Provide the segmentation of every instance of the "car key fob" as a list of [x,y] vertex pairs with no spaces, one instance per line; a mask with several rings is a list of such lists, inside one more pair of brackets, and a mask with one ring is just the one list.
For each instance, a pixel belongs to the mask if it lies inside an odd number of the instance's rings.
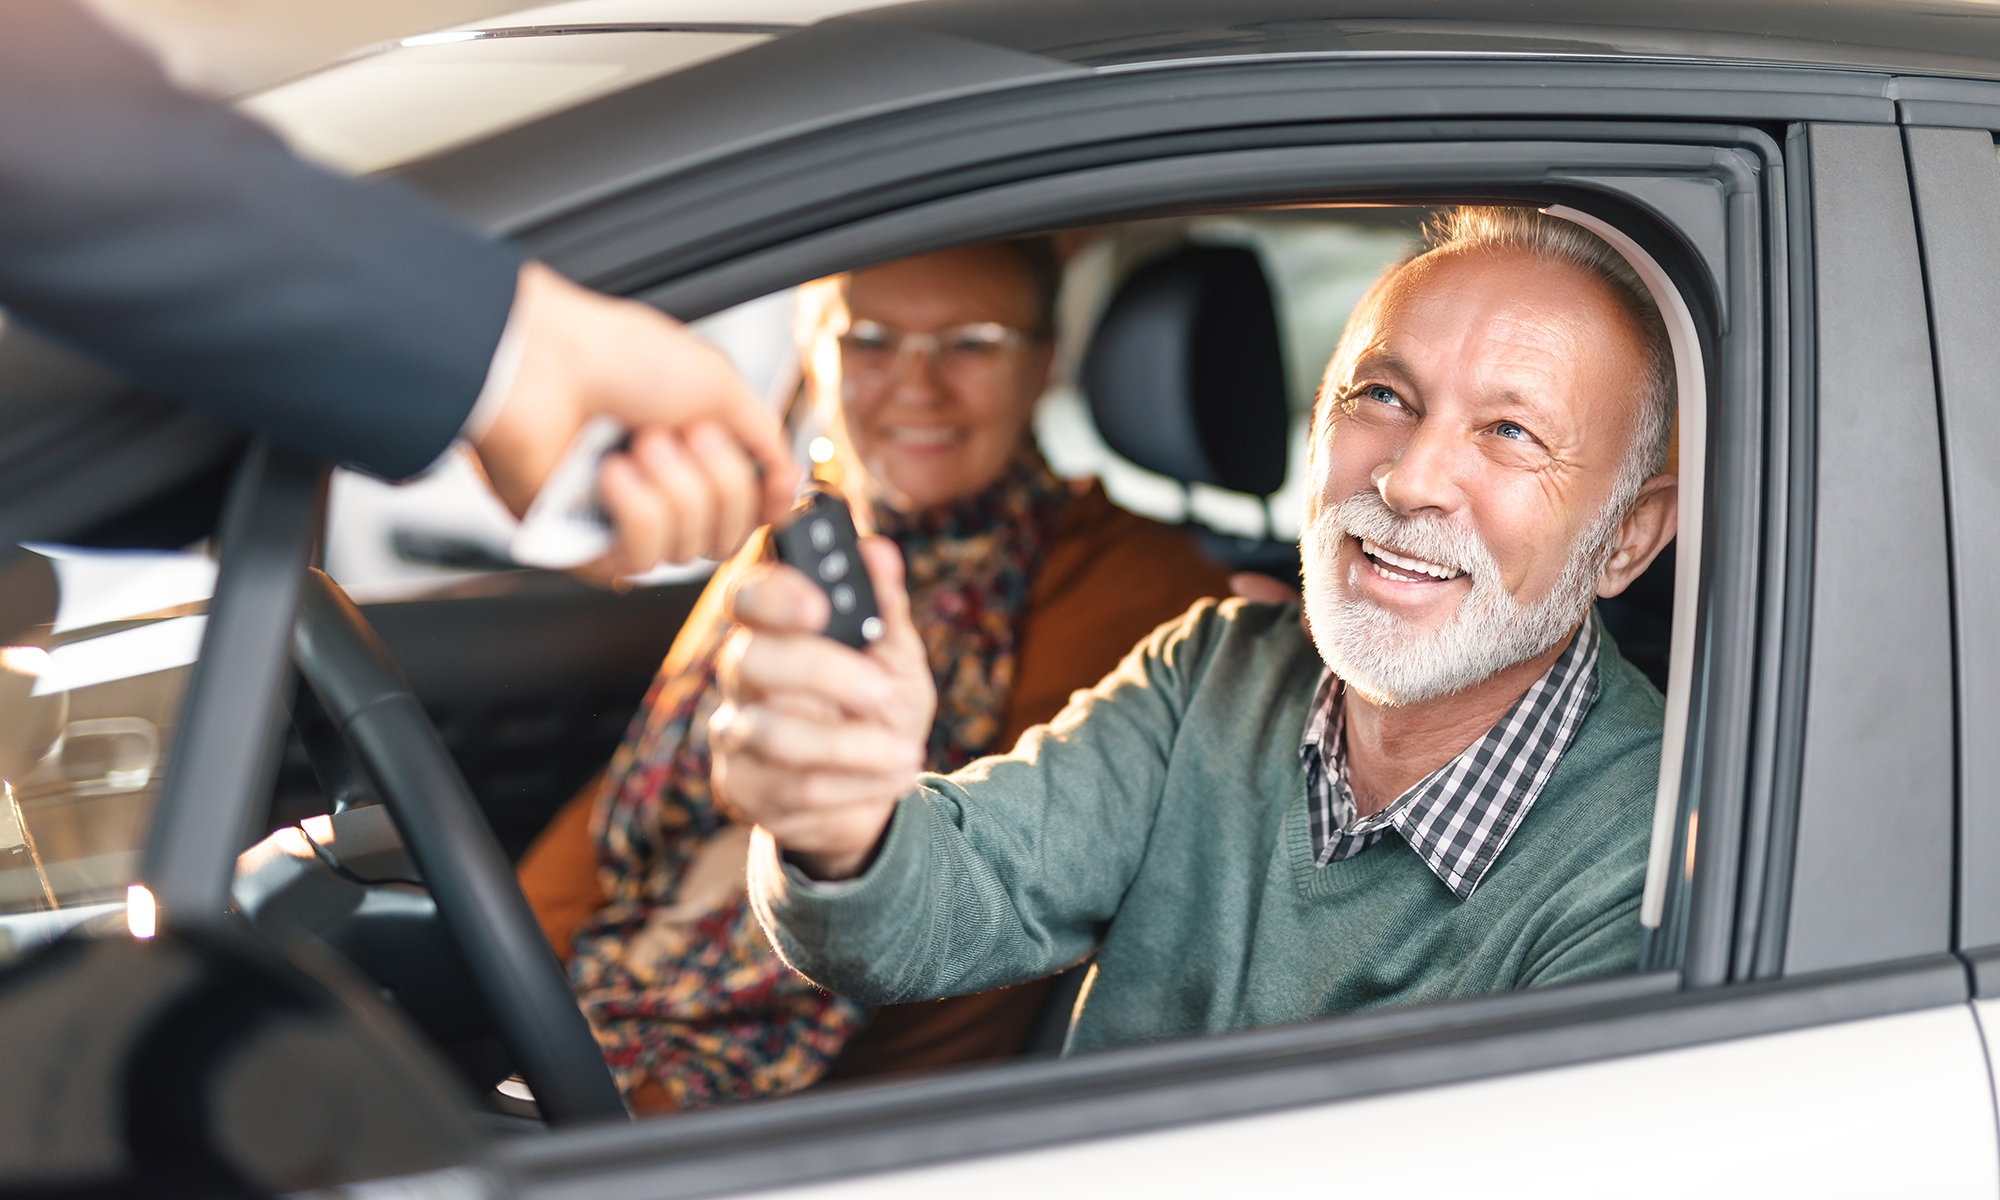
[[598,501],[595,490],[599,467],[606,455],[629,445],[629,435],[615,419],[598,415],[584,424],[531,504],[509,544],[510,557],[522,565],[559,570],[577,568],[608,554],[616,540],[611,521]]
[[858,553],[858,535],[847,503],[836,495],[816,489],[806,494],[784,525],[773,532],[777,559],[803,572],[826,592],[833,613],[824,634],[859,650],[880,636],[882,627],[869,577]]

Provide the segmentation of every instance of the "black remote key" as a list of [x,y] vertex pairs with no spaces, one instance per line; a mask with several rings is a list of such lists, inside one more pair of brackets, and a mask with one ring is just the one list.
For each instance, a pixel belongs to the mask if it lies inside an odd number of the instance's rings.
[[774,532],[777,559],[805,573],[826,592],[833,612],[824,635],[860,650],[881,635],[881,625],[872,586],[858,552],[858,535],[846,501],[828,492],[813,489],[794,508],[786,524]]

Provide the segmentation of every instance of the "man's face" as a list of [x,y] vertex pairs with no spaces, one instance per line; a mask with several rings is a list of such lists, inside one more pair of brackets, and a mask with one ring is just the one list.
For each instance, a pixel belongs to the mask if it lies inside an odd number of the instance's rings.
[[[1018,335],[1031,332],[1039,317],[1028,272],[1012,253],[1000,247],[975,246],[903,260],[855,272],[844,287],[849,330],[870,329],[884,348],[845,346],[842,353],[842,408],[849,447],[870,475],[887,489],[889,503],[904,510],[927,508],[976,495],[997,480],[1024,437],[1036,401],[1046,388],[1050,361],[1048,341],[1011,339],[1004,344],[979,342],[999,329]],[[913,341],[902,335],[933,335],[941,342],[934,350],[920,338]]]
[[1481,252],[1421,260],[1404,269],[1384,293],[1371,321],[1353,331],[1360,351],[1346,380],[1330,380],[1312,445],[1318,489],[1309,497],[1304,541],[1307,614],[1323,657],[1350,685],[1380,702],[1406,705],[1458,690],[1549,649],[1575,626],[1589,605],[1619,515],[1605,511],[1637,421],[1646,358],[1640,335],[1604,285],[1576,271],[1514,252]]

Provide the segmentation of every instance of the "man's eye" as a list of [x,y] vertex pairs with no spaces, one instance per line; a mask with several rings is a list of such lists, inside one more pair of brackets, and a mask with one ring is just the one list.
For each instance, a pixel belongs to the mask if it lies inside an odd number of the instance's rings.
[[1515,423],[1508,421],[1503,421],[1496,425],[1495,430],[1500,436],[1515,440],[1532,440],[1532,435],[1522,427]]
[[1385,405],[1402,406],[1401,397],[1392,389],[1384,385],[1367,385],[1362,390],[1362,395],[1366,398]]

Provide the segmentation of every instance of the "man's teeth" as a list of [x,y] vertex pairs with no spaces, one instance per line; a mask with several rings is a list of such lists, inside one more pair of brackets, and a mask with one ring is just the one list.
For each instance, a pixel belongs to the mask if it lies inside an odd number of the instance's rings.
[[1458,570],[1396,554],[1366,539],[1361,539],[1361,545],[1365,554],[1408,572],[1424,574],[1440,580],[1450,580],[1464,574],[1463,570]]

